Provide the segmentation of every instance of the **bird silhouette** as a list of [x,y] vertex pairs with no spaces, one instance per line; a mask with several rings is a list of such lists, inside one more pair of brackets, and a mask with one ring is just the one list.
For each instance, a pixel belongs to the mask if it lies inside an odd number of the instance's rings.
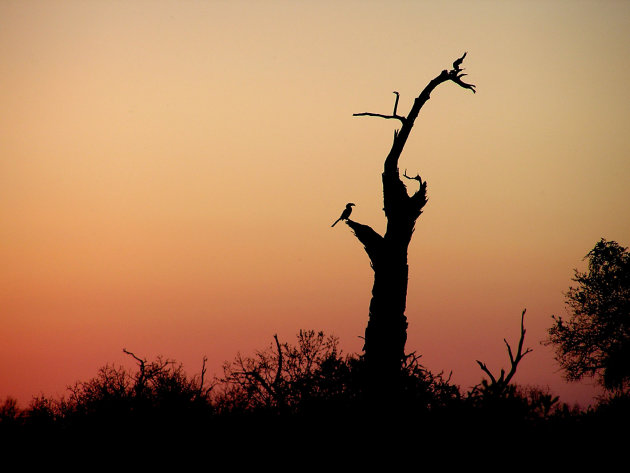
[[341,220],[347,220],[351,214],[352,210],[352,206],[356,206],[355,205],[354,203],[348,203],[342,213],[340,217],[333,223],[331,227],[333,227]]
[[462,70],[464,70],[460,68],[460,66],[467,54],[467,52],[465,52],[461,57],[454,61],[453,65],[453,69],[458,72]]

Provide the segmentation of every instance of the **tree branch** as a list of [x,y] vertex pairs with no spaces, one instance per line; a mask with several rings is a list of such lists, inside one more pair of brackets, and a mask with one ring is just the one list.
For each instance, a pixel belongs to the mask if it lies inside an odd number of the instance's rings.
[[247,377],[250,377],[256,380],[268,393],[272,399],[276,399],[274,390],[262,377],[258,372],[254,371],[244,371],[240,372],[234,372],[235,375],[243,375]]
[[404,125],[406,118],[397,114],[397,108],[399,100],[399,93],[395,91],[392,93],[396,94],[396,98],[392,115],[387,115],[375,113],[368,112],[358,113],[354,113],[353,116],[369,116],[378,117],[386,119],[396,119],[401,121]]
[[380,255],[382,251],[383,237],[367,225],[364,225],[348,219],[344,221],[353,231],[355,235],[364,246],[367,253],[372,263],[372,265],[377,264]]
[[470,89],[475,94],[475,85],[471,84],[465,83],[461,81],[461,77],[468,75],[459,73],[463,70],[460,66],[467,54],[466,51],[461,57],[454,61],[453,66],[453,70],[449,71],[450,79],[457,84],[464,88]]
[[475,87],[477,87],[473,84],[469,84],[462,81],[461,78],[467,75],[468,74],[457,74],[449,78],[452,80],[452,81],[464,88],[470,89],[473,93],[476,93]]
[[406,119],[402,116],[396,115],[387,115],[375,113],[367,112],[363,112],[361,113],[354,113],[353,116],[367,116],[378,117],[386,119],[395,119],[399,120],[404,124]]
[[496,389],[496,392],[501,393],[507,386],[515,374],[518,365],[524,356],[532,351],[529,347],[523,353],[523,344],[526,331],[524,327],[524,317],[527,309],[524,309],[521,316],[521,333],[517,351],[515,357],[510,346],[506,339],[503,339],[507,347],[511,367],[506,377],[505,374],[505,370],[501,369],[500,375],[498,379],[494,377],[485,364],[478,360],[476,360],[482,370],[490,377],[491,383],[488,387]]
[[416,99],[410,111],[405,120],[400,120],[404,123],[401,129],[396,135],[390,152],[385,161],[385,172],[396,172],[398,167],[398,161],[411,130],[420,110],[429,98],[431,93],[436,87],[442,83],[450,80],[463,87],[471,90],[475,93],[475,85],[464,83],[460,78],[466,75],[461,73],[461,64],[467,53],[464,53],[461,57],[455,60],[453,64],[453,69],[449,71],[444,70],[427,85]]
[[485,364],[478,360],[476,360],[482,370],[489,376],[491,380],[493,385],[496,384],[496,380],[492,373],[489,370]]
[[[206,368],[206,363],[208,359],[206,355],[205,357],[204,355],[202,363],[202,367],[200,377],[200,381],[199,385],[198,396],[202,396],[204,393],[203,389],[204,385],[204,380],[207,369]],[[208,394],[212,388],[211,386],[206,392],[206,394]]]
[[[399,100],[399,93],[394,91],[396,98],[392,115],[368,112],[352,114],[355,116],[372,116],[387,119],[397,119],[402,123],[402,127],[394,132],[394,139],[389,153],[385,160],[383,176],[384,210],[388,219],[402,217],[407,220],[410,216],[416,218],[421,214],[421,210],[427,204],[426,189],[426,181],[422,181],[419,175],[414,178],[404,175],[408,178],[417,180],[421,186],[413,196],[409,197],[407,190],[400,178],[398,167],[398,162],[415,121],[422,107],[430,97],[431,92],[440,84],[449,80],[454,82],[462,87],[467,88],[475,92],[474,85],[465,83],[460,79],[463,77],[461,65],[467,53],[465,53],[453,62],[453,67],[450,71],[444,70],[436,77],[430,81],[415,100],[411,109],[406,117],[398,115],[397,109]],[[408,216],[398,210],[405,208],[409,203],[411,212]]]
[[282,356],[282,351],[281,346],[279,342],[277,334],[274,334],[274,338],[275,340],[278,353],[278,365],[275,378],[273,383],[274,389],[274,390],[278,388],[277,387],[281,379],[283,359]]
[[129,351],[124,348],[123,347],[123,352],[131,356],[139,362],[139,364],[143,366],[146,362],[146,360],[142,359],[137,356],[132,352]]
[[123,348],[123,352],[131,356],[138,361],[139,365],[139,373],[135,383],[135,389],[136,395],[140,395],[144,389],[145,381],[146,377],[145,368],[146,360],[140,358],[133,353]]
[[519,341],[516,357],[514,358],[512,354],[511,348],[507,341],[504,340],[507,346],[510,359],[511,363],[511,367],[510,371],[505,379],[506,386],[512,378],[516,372],[517,366],[518,364],[524,356],[532,351],[530,348],[527,348],[524,353],[522,350],[526,331],[524,327],[524,317],[526,312],[525,308],[522,313],[521,320],[521,335]]

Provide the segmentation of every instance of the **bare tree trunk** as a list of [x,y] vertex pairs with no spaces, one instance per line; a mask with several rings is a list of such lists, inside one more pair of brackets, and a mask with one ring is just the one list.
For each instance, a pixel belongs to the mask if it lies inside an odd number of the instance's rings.
[[415,223],[427,202],[426,183],[419,176],[409,177],[405,173],[404,177],[418,181],[420,187],[411,197],[399,175],[398,162],[408,137],[421,108],[430,97],[430,93],[440,84],[447,81],[452,81],[475,92],[475,86],[461,81],[462,75],[460,66],[466,54],[453,63],[453,70],[443,71],[429,83],[415,100],[411,110],[406,117],[397,114],[398,96],[397,91],[393,114],[359,113],[354,116],[374,116],[382,118],[399,120],[402,124],[402,129],[395,131],[393,144],[384,164],[383,180],[384,210],[387,220],[387,229],[383,237],[370,227],[348,219],[345,221],[365,248],[374,271],[374,282],[369,310],[369,319],[365,334],[364,354],[367,366],[370,388],[380,396],[395,392],[404,358],[408,323],[405,315],[408,277],[407,250],[413,234]]

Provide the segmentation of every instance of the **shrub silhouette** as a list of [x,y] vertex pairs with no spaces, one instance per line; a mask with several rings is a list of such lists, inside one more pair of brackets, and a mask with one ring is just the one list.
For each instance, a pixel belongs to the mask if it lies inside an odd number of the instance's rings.
[[349,401],[357,397],[360,391],[353,383],[353,368],[358,362],[358,357],[349,355],[344,356],[338,346],[338,338],[310,330],[298,332],[296,346],[281,342],[274,335],[275,345],[263,350],[257,351],[253,357],[243,357],[239,352],[233,362],[224,363],[224,373],[217,383],[220,387],[214,398],[217,411],[223,414],[252,412],[282,414],[302,412],[324,401],[331,402]]
[[[43,396],[34,398],[27,409],[14,417],[20,425],[20,430],[27,433],[85,433],[107,435],[114,432],[132,434],[152,432],[164,432],[174,428],[191,430],[199,428],[212,417],[212,405],[210,401],[211,387],[204,387],[205,361],[202,370],[202,375],[190,378],[186,375],[181,364],[159,357],[150,363],[128,352],[138,361],[138,371],[132,372],[122,367],[107,365],[99,369],[97,375],[90,380],[78,382],[68,388],[69,396],[54,400]],[[5,402],[4,412],[9,412],[10,403]]]
[[282,342],[274,335],[274,343],[250,356],[237,355],[234,360],[225,364],[223,375],[205,383],[205,360],[200,374],[190,377],[185,373],[181,364],[160,357],[150,362],[127,351],[138,362],[134,371],[106,364],[92,379],[74,384],[65,398],[53,399],[43,396],[33,399],[28,408],[21,410],[14,399],[8,397],[0,407],[0,434],[4,440],[35,436],[39,439],[51,439],[63,434],[91,438],[104,435],[117,439],[160,438],[184,437],[211,440],[214,447],[239,442],[263,444],[279,441],[271,433],[282,435],[283,443],[322,439],[341,429],[355,440],[369,440],[388,435],[411,444],[420,441],[434,443],[445,437],[460,443],[477,441],[469,432],[477,432],[481,438],[499,441],[505,431],[521,442],[551,440],[563,435],[575,435],[628,421],[630,398],[619,393],[586,410],[568,407],[545,388],[502,385],[500,390],[487,380],[465,392],[441,373],[433,374],[420,363],[421,357],[411,353],[404,360],[396,404],[389,403],[387,396],[376,406],[368,388],[370,380],[364,357],[353,354],[345,354],[339,349],[337,338],[313,331],[300,331],[294,344]]

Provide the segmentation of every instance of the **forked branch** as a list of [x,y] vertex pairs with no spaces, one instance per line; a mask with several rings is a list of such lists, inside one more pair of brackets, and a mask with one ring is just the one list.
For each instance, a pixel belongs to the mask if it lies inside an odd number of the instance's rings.
[[523,353],[523,344],[526,331],[524,327],[524,318],[526,311],[524,308],[521,318],[521,333],[516,354],[516,356],[513,355],[512,349],[506,339],[504,339],[505,344],[506,344],[511,365],[510,371],[505,376],[505,370],[502,368],[498,379],[491,373],[486,364],[478,360],[476,360],[480,367],[490,378],[491,382],[487,387],[495,392],[500,393],[505,389],[515,374],[519,363],[525,355],[532,351],[529,347]]
[[239,382],[239,377],[245,377],[246,379],[253,380],[261,386],[267,393],[270,399],[278,403],[282,402],[280,391],[280,385],[282,381],[283,359],[282,346],[276,333],[274,336],[277,352],[277,363],[275,375],[270,380],[270,376],[258,367],[247,366],[248,364],[246,360],[238,358],[236,363],[242,369],[239,371],[233,371],[228,379],[233,382]]
[[453,62],[453,67],[450,71],[444,70],[434,79],[428,84],[417,99],[412,109],[407,117],[398,115],[397,110],[399,99],[399,93],[396,91],[393,92],[396,96],[393,112],[391,115],[370,112],[354,113],[353,116],[369,116],[387,119],[397,119],[404,125],[408,123],[412,125],[418,114],[419,110],[429,97],[432,90],[438,85],[443,82],[450,80],[462,87],[470,90],[475,93],[475,85],[464,82],[461,78],[468,74],[462,73],[463,69],[461,65],[468,52],[465,52],[462,56]]
[[378,117],[386,119],[395,119],[399,120],[404,124],[406,120],[406,117],[397,114],[397,108],[399,100],[399,93],[396,91],[393,92],[396,96],[394,107],[392,115],[388,115],[369,112],[355,113],[354,112],[353,116],[369,116]]
[[145,370],[146,364],[146,360],[139,357],[132,352],[127,350],[123,347],[123,352],[128,355],[132,357],[138,362],[139,368],[139,372],[136,378],[135,387],[136,395],[140,395],[144,389],[146,380],[146,374]]

